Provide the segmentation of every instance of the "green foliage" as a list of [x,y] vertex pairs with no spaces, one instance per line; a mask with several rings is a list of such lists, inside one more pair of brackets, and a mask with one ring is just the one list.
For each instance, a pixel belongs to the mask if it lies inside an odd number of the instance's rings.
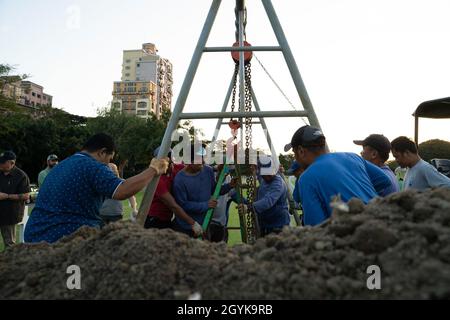
[[285,170],[288,170],[292,163],[295,159],[294,155],[293,153],[289,153],[285,155],[280,154],[279,157],[280,165],[284,167]]
[[98,117],[89,119],[86,128],[90,135],[101,132],[111,135],[114,139],[116,143],[117,151],[114,161],[119,164],[119,168],[124,170],[124,176],[133,175],[147,167],[153,155],[153,150],[157,148],[160,144],[166,128],[168,119],[170,118],[170,111],[163,114],[160,121],[154,117],[147,119],[140,118],[132,115],[123,114],[114,110],[101,110]]
[[38,173],[46,166],[46,158],[48,154],[55,153],[62,159],[67,157],[79,150],[86,139],[88,134],[86,130],[85,122],[82,117],[71,115],[59,109],[47,109],[37,117],[26,113],[16,113],[0,114],[0,151],[7,150],[13,150],[18,156],[17,164],[27,173],[32,181],[36,181]]
[[84,117],[70,114],[59,109],[43,106],[33,113],[21,112],[17,107],[15,102],[2,95],[3,89],[8,83],[12,83],[25,79],[29,75],[9,76],[15,67],[5,64],[0,64],[0,152],[6,150],[13,150],[18,156],[17,165],[27,173],[32,181],[36,181],[39,171],[46,167],[46,157],[52,153],[57,154],[62,159],[70,156],[74,153],[80,151],[84,143],[91,135],[102,132],[109,134],[115,139],[117,147],[117,155],[115,160],[122,169],[127,165],[125,176],[136,173],[147,167],[152,157],[154,149],[159,146],[171,115],[170,110],[164,111],[159,121],[155,117],[148,119],[144,119],[105,109],[99,110],[96,118],[88,119]]
[[399,166],[397,162],[398,161],[392,160],[390,160],[386,162],[386,164],[392,171],[396,171],[394,170]]
[[430,160],[435,158],[444,159],[450,159],[450,142],[442,140],[436,139],[426,141],[420,144],[419,145],[419,153],[422,159],[426,161],[430,161]]
[[10,76],[10,73],[16,69],[12,66],[7,64],[0,64],[0,109],[16,112],[18,112],[21,110],[17,106],[16,101],[7,97],[3,94],[4,88],[8,85],[25,79],[29,77],[27,74]]

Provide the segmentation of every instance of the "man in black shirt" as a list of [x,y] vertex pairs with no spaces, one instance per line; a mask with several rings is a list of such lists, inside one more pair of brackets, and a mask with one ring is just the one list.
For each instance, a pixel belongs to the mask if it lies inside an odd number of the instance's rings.
[[20,223],[23,219],[25,202],[29,199],[30,185],[29,178],[22,170],[15,166],[16,156],[12,151],[6,151],[0,154],[0,229],[5,246],[6,247],[12,246],[15,242],[15,230],[16,224]]

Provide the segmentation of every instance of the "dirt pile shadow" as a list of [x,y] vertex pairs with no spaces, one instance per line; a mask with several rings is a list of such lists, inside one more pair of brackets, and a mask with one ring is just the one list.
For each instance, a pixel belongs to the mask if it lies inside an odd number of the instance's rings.
[[[131,223],[116,223],[99,230],[84,228],[55,244],[20,245],[0,255],[0,299],[36,299],[62,298],[83,299],[184,299],[197,292],[205,299],[314,299],[409,298],[413,299],[450,298],[450,189],[438,189],[421,193],[409,191],[392,195],[384,199],[376,199],[366,206],[356,200],[350,201],[348,212],[336,211],[331,219],[318,227],[295,228],[258,240],[254,246],[240,245],[230,248],[223,244],[214,244],[192,239],[169,230],[145,230]],[[81,270],[81,290],[68,290],[66,283],[69,276],[66,272],[69,265],[78,265]],[[381,290],[369,290],[366,283],[370,275],[366,271],[370,265],[378,265],[381,271]]]

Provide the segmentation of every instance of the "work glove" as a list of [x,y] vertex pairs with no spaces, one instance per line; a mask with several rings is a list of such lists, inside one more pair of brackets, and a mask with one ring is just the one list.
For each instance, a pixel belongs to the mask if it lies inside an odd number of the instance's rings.
[[153,158],[150,165],[150,168],[153,168],[157,173],[157,175],[160,175],[165,174],[168,169],[169,163],[167,159],[161,159]]
[[203,232],[202,226],[197,222],[195,222],[191,227],[193,232],[196,237],[200,236]]
[[138,212],[137,210],[134,210],[131,212],[130,219],[132,222],[135,222],[137,218]]

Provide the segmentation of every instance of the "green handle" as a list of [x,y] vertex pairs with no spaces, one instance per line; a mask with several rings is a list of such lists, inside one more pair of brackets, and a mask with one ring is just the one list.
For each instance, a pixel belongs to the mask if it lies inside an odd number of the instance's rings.
[[[220,194],[220,191],[226,175],[228,172],[228,165],[224,164],[223,170],[220,174],[215,190],[212,197],[215,200],[217,200]],[[214,208],[209,208],[207,212],[202,226],[204,232],[205,231],[206,231],[209,225],[212,218],[214,212]]]

